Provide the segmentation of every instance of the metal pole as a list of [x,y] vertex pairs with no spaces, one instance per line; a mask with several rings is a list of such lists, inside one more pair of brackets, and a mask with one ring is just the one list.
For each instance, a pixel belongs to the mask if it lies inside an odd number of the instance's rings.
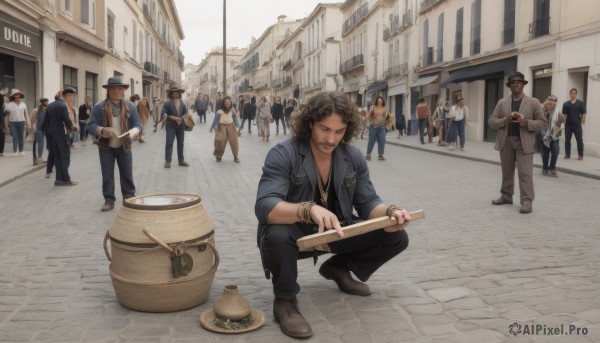
[[223,95],[226,95],[226,89],[227,91],[226,84],[227,73],[226,70],[226,0],[223,0]]

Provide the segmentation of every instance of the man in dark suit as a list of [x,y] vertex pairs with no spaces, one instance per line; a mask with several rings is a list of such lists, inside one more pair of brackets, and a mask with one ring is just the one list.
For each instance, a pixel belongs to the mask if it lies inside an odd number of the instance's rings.
[[179,88],[178,85],[172,82],[167,92],[167,96],[169,100],[165,102],[160,115],[166,120],[166,136],[165,159],[164,168],[170,168],[173,149],[173,144],[176,137],[177,139],[177,150],[179,166],[190,166],[184,159],[184,145],[185,125],[183,117],[184,115],[188,114],[187,106],[181,98],[181,94],[186,91]]
[[76,127],[71,121],[68,108],[64,99],[73,98],[76,93],[75,89],[71,87],[67,87],[60,92],[62,98],[57,99],[48,106],[46,110],[46,114],[43,125],[43,131],[47,133],[48,147],[54,157],[54,163],[56,170],[56,179],[54,183],[55,186],[72,186],[78,183],[71,180],[68,170],[70,163],[70,149],[68,141],[68,131],[76,132]]
[[520,213],[532,213],[532,203],[534,199],[533,172],[533,157],[536,150],[536,133],[547,126],[547,120],[543,114],[541,106],[538,100],[523,94],[523,87],[528,83],[521,72],[516,71],[509,74],[507,85],[511,90],[511,95],[499,100],[488,122],[491,127],[498,130],[496,138],[495,147],[500,153],[502,172],[501,197],[491,202],[495,205],[513,204],[512,196],[514,192],[514,178],[515,166],[518,170],[521,206]]

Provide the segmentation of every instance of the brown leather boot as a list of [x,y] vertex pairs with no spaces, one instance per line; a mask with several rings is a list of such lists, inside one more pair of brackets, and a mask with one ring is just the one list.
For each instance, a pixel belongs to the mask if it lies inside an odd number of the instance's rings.
[[279,298],[275,298],[273,306],[273,314],[276,322],[280,323],[280,328],[283,333],[291,337],[298,338],[306,338],[312,336],[312,329],[308,323],[299,311],[297,298],[294,295],[293,297]]
[[371,294],[371,292],[368,285],[364,283],[354,280],[350,274],[349,270],[337,267],[332,266],[329,259],[323,263],[319,270],[319,272],[325,279],[332,280],[336,283],[341,291],[345,293],[353,295],[366,296]]

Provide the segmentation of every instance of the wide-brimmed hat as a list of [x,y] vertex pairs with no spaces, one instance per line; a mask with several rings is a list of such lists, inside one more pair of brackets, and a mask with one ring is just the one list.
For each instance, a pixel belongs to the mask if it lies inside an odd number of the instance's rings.
[[106,89],[109,87],[114,86],[121,86],[127,89],[129,88],[129,84],[123,83],[120,77],[112,77],[108,79],[107,84],[101,86]]
[[179,88],[179,86],[177,83],[173,82],[172,82],[168,84],[170,85],[169,86],[167,90],[167,96],[172,96],[170,95],[174,92],[184,93],[186,91],[183,89]]
[[68,86],[66,86],[62,91],[61,93],[63,96],[68,93],[71,93],[76,94],[77,92],[75,88]]
[[19,89],[14,88],[14,89],[11,90],[11,93],[9,97],[12,98],[13,98],[17,95],[19,95],[20,98],[24,98],[25,97],[23,93],[21,93]]
[[508,74],[508,80],[506,84],[507,87],[510,87],[510,84],[515,81],[519,81],[523,82],[523,85],[526,85],[528,82],[529,81],[525,80],[525,75],[518,71],[514,71]]

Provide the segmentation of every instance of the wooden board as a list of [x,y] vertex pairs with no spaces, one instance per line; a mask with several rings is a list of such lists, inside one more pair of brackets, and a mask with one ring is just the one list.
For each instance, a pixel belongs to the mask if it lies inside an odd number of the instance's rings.
[[[296,241],[300,251],[305,251],[310,250],[316,246],[337,241],[343,239],[352,237],[391,226],[396,225],[397,221],[386,216],[381,217],[368,220],[355,224],[343,227],[344,237],[340,238],[335,230],[327,230],[321,233],[318,233],[302,237]],[[411,221],[424,218],[425,216],[423,209],[418,211],[410,212]]]

